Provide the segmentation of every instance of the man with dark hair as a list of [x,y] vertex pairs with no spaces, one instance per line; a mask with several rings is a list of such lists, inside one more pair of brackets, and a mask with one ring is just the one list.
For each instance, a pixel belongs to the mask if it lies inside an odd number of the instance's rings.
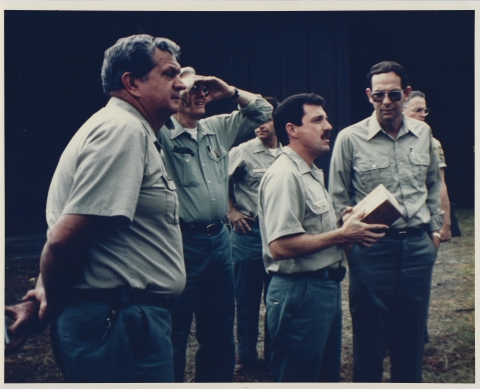
[[[235,368],[236,373],[252,371],[259,367],[257,344],[259,332],[259,314],[262,292],[266,295],[270,277],[265,270],[262,257],[262,242],[259,228],[257,207],[258,199],[258,186],[261,179],[282,148],[276,136],[272,117],[255,130],[257,137],[232,149],[229,154],[229,169],[228,173],[230,184],[228,217],[232,226],[231,236],[232,254],[234,268],[237,321],[238,362]],[[264,358],[268,360],[269,344],[268,329],[265,320],[264,343]],[[277,99],[270,97],[264,97],[273,107],[273,114],[278,104]]]
[[380,184],[384,185],[397,199],[405,217],[397,220],[381,239],[370,247],[351,246],[346,249],[349,263],[350,297],[350,308],[353,326],[354,382],[381,382],[383,372],[383,361],[387,347],[390,351],[392,382],[422,382],[421,366],[430,292],[432,271],[440,241],[439,230],[444,222],[439,199],[441,182],[437,160],[432,146],[430,129],[426,124],[402,115],[403,104],[411,91],[406,73],[400,65],[394,62],[386,61],[373,66],[368,75],[369,85],[365,92],[374,109],[372,116],[340,132],[334,148],[330,169],[329,189],[339,217],[346,207],[355,205]]
[[[228,209],[228,151],[236,141],[243,139],[257,127],[269,119],[272,108],[264,99],[252,93],[238,89],[217,78],[195,75],[195,70],[190,67],[182,69],[181,78],[188,85],[179,105],[179,112],[172,117],[173,130],[163,127],[157,135],[162,144],[167,170],[177,185],[180,207],[179,212],[187,279],[185,290],[172,306],[172,340],[174,351],[175,378],[177,382],[183,382],[186,359],[187,342],[194,313],[196,326],[196,335],[199,345],[195,360],[195,382],[232,382],[235,361],[234,328],[234,315],[235,311],[233,270],[229,234],[223,221]],[[211,101],[225,98],[234,100],[240,106],[239,110],[227,115],[218,115],[203,119],[206,104]]]
[[17,320],[9,331],[22,342],[32,329],[31,323],[53,321],[51,330],[53,349],[59,366],[67,382],[173,382],[173,354],[170,336],[171,324],[169,309],[172,301],[185,287],[185,273],[177,208],[178,202],[174,184],[166,172],[155,134],[177,110],[181,91],[186,87],[179,77],[180,67],[177,61],[179,47],[170,40],[142,34],[121,39],[105,53],[102,71],[103,89],[110,99],[107,106],[92,116],[76,133],[62,154],[50,186],[47,203],[48,238],[40,258],[41,273],[35,290],[28,292],[24,303],[5,310]]
[[342,314],[340,283],[345,274],[345,268],[340,265],[342,258],[342,244],[350,242],[368,246],[385,234],[373,232],[377,229],[387,229],[385,225],[368,225],[359,221],[360,215],[348,218],[342,227],[338,228],[332,201],[324,187],[323,174],[313,163],[314,159],[329,151],[331,126],[327,120],[323,98],[314,94],[298,94],[290,97],[280,104],[274,115],[274,124],[277,137],[287,144],[263,177],[259,187],[259,199],[258,210],[263,247],[265,269],[272,275],[266,298],[268,328],[271,339],[271,364],[273,380],[279,382],[339,382],[340,375]]

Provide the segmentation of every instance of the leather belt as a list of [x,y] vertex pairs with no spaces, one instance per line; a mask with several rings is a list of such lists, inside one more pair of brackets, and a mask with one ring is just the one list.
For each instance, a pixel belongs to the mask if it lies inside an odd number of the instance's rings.
[[426,226],[423,226],[419,227],[408,227],[400,229],[394,229],[391,228],[387,230],[384,230],[385,234],[385,238],[386,237],[393,239],[400,239],[400,240],[408,237],[419,236],[423,234],[427,230]]
[[326,280],[330,279],[340,283],[345,277],[346,273],[346,269],[344,266],[340,266],[337,268],[328,267],[313,271],[302,272],[290,273],[272,273],[275,275],[281,276],[289,278],[310,278],[315,279]]
[[223,227],[223,222],[205,223],[187,223],[180,219],[180,228],[182,232],[199,233],[209,236],[217,235],[222,229]]
[[72,294],[73,298],[79,301],[83,300],[86,301],[103,302],[118,305],[136,304],[157,306],[169,309],[174,300],[174,294],[166,294],[154,293],[146,290],[121,288],[103,289],[73,289]]

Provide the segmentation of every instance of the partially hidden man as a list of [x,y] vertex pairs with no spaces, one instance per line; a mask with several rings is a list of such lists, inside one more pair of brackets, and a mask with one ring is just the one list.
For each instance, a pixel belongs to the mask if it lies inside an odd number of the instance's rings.
[[372,66],[367,77],[369,83],[366,94],[375,111],[370,117],[341,131],[337,138],[330,167],[329,189],[339,216],[346,207],[355,205],[381,183],[394,195],[403,211],[404,217],[395,222],[382,239],[365,249],[356,245],[347,249],[349,254],[350,306],[353,328],[354,382],[381,382],[385,352],[389,349],[392,382],[422,382],[422,359],[430,293],[432,271],[440,242],[440,229],[444,220],[440,206],[441,179],[437,160],[432,143],[432,135],[429,126],[423,122],[406,117],[402,113],[403,104],[411,91],[406,72],[397,62],[385,61]]
[[[253,372],[262,366],[258,357],[257,344],[259,333],[259,319],[262,294],[266,295],[271,276],[266,272],[263,262],[262,243],[258,218],[258,187],[261,179],[282,149],[275,133],[273,118],[270,119],[254,130],[257,137],[231,149],[229,156],[229,210],[227,215],[232,226],[231,236],[232,254],[234,267],[237,328],[238,362],[235,366],[235,373]],[[269,355],[269,343],[268,328],[265,320],[264,333],[264,362],[268,361]],[[275,111],[279,101],[271,97],[265,97]]]
[[[177,185],[180,207],[180,221],[187,278],[185,290],[172,306],[172,340],[174,351],[175,377],[177,382],[183,382],[186,359],[187,342],[194,314],[195,315],[196,335],[199,346],[195,359],[195,382],[232,382],[235,361],[235,349],[233,333],[235,307],[233,271],[229,231],[222,221],[228,210],[228,153],[233,144],[246,137],[271,116],[272,106],[262,98],[252,93],[238,89],[215,77],[197,76],[193,68],[183,68],[181,77],[188,87],[179,105],[179,112],[172,117],[174,127],[170,129],[164,126],[157,135],[162,145],[167,171]],[[205,113],[205,107],[211,100],[231,99],[239,105],[240,109],[230,114],[218,115],[200,120]]]
[[[266,297],[268,329],[271,338],[270,357],[273,382],[338,382],[340,377],[342,315],[340,283],[345,275],[345,269],[342,265],[342,243],[357,243],[368,246],[384,235],[373,230],[389,228],[384,225],[369,225],[358,221],[362,214],[349,217],[343,226],[338,228],[333,203],[324,186],[323,172],[314,165],[314,159],[330,150],[330,134],[332,129],[324,110],[325,100],[316,94],[301,94],[289,97],[279,105],[274,115],[274,124],[277,137],[284,147],[281,153],[265,174],[260,184],[258,209],[263,247],[265,268],[272,276]],[[351,212],[351,207],[345,213]]]
[[12,332],[21,339],[31,328],[31,322],[53,319],[51,334],[53,348],[57,362],[67,382],[173,382],[173,353],[171,341],[171,320],[169,310],[172,301],[184,288],[186,276],[183,260],[177,195],[174,183],[167,174],[155,134],[178,109],[180,93],[186,87],[179,77],[180,67],[177,61],[179,47],[170,40],[142,34],[121,39],[105,52],[102,73],[103,90],[109,98],[107,106],[96,113],[78,130],[62,154],[50,186],[47,203],[48,238],[40,258],[41,273],[36,289],[27,294],[27,302],[10,308],[8,313],[17,319]]

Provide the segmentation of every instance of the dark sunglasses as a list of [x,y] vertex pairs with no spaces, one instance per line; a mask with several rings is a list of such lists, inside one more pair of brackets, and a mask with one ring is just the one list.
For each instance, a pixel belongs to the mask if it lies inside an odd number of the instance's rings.
[[207,87],[203,84],[194,84],[190,91],[190,94],[196,94],[201,90],[204,92],[206,97],[208,97],[209,93],[209,91]]
[[379,92],[375,92],[371,94],[372,98],[374,102],[380,102],[384,100],[385,94],[388,94],[389,99],[393,102],[394,101],[400,101],[402,97],[402,92],[404,91],[395,90],[391,90],[393,91],[388,91],[384,92],[384,91]]

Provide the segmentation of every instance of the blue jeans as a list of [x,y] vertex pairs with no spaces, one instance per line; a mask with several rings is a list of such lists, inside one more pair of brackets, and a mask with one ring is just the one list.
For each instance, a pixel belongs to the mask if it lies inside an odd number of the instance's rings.
[[[251,226],[252,230],[245,234],[239,233],[232,229],[231,236],[232,254],[234,266],[236,307],[237,311],[237,330],[238,352],[239,359],[243,363],[247,363],[255,361],[258,357],[257,348],[257,344],[259,332],[259,314],[262,292],[266,293],[271,277],[265,270],[262,253],[262,244],[259,226],[257,222]],[[265,358],[268,359],[268,343],[269,343],[267,326],[265,324],[265,331],[264,350]]]
[[196,336],[199,346],[195,359],[195,382],[233,382],[233,373],[235,361],[235,348],[233,335],[235,306],[234,305],[234,284],[230,242],[228,229],[224,226],[220,233],[210,237],[205,234],[182,232],[184,255],[187,277],[186,286],[183,292],[176,300],[171,309],[172,317],[172,341],[174,353],[175,382],[183,382],[186,360],[186,354],[187,342],[194,313],[196,324]]
[[103,339],[107,326],[107,317],[110,304],[98,302],[72,300],[52,324],[51,330],[52,344],[57,362],[67,382],[113,382],[123,383],[136,382],[174,382],[173,367],[173,352],[170,338],[171,332],[170,315],[168,309],[147,305],[130,305],[121,308],[117,318],[107,336]]
[[273,275],[267,294],[267,318],[271,341],[271,356],[272,378],[274,382],[339,382],[340,378],[342,318],[341,299],[341,289],[340,284],[332,280],[323,280],[277,275]]
[[420,236],[406,238],[402,240],[383,238],[370,247],[362,249],[355,245],[349,259],[350,277],[350,306],[353,328],[354,382],[380,382],[383,374],[383,361],[387,347],[390,351],[392,382],[422,382],[422,358],[424,346],[424,337],[428,314],[432,272],[437,253],[436,248],[427,233]]

